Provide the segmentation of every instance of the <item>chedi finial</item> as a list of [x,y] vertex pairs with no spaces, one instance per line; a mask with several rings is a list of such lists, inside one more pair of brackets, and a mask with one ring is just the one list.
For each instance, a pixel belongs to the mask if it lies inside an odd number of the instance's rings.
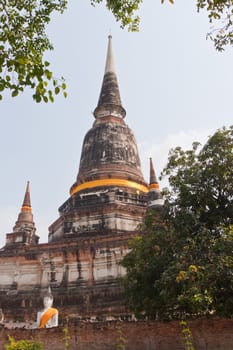
[[125,109],[122,107],[119,89],[115,68],[115,66],[112,45],[112,37],[110,34],[108,37],[108,44],[106,60],[105,67],[104,76],[101,90],[97,106],[94,112],[95,118],[99,120],[104,117],[115,117],[123,119],[125,117],[126,113]]

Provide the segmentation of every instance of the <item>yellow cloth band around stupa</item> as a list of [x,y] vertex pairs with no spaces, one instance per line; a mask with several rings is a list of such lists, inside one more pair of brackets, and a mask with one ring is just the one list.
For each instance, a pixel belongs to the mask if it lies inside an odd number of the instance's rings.
[[21,210],[24,211],[32,211],[31,207],[26,205],[25,205],[23,206],[22,206]]
[[96,187],[109,186],[120,186],[134,188],[139,191],[147,193],[149,190],[147,186],[138,183],[133,181],[115,178],[110,178],[112,179],[102,179],[86,182],[72,187],[70,191],[70,195],[73,195],[78,192],[85,189],[88,189]]
[[150,184],[149,187],[150,189],[155,188],[155,189],[159,189],[159,184],[157,183],[152,183],[154,184]]

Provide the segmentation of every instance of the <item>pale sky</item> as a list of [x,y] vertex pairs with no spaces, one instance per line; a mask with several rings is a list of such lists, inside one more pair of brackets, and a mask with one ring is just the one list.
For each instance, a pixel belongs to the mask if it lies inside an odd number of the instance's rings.
[[152,157],[158,176],[166,163],[169,148],[180,146],[189,148],[194,140],[204,143],[211,134],[219,128],[233,124],[232,90],[233,82],[233,51],[230,47],[223,53],[216,52],[211,41],[206,40],[206,33],[210,29],[206,13],[196,14],[195,1],[176,1],[175,5],[166,4],[161,5],[159,0],[146,1],[140,7],[141,25],[139,33],[131,33],[121,29],[119,25],[102,4],[93,8],[88,0],[69,0],[68,10],[62,15],[56,15],[48,29],[49,35],[54,45],[54,51],[46,55],[56,76],[66,77],[68,98],[57,97],[54,104],[36,104],[28,91],[17,98],[6,96],[0,104],[1,114],[0,158],[1,162],[0,201],[0,246],[4,245],[6,233],[11,232],[21,207],[28,179],[31,187],[31,201],[37,233],[40,237],[40,242],[47,242],[48,227],[58,216],[58,208],[69,196],[69,190],[76,178],[78,170],[82,144],[85,135],[92,126],[94,120],[92,113],[97,104],[103,76],[107,46],[107,37],[111,32],[117,75],[120,88],[122,103],[127,112],[125,121],[133,131],[137,139],[144,177],[148,182],[149,174],[149,157]]

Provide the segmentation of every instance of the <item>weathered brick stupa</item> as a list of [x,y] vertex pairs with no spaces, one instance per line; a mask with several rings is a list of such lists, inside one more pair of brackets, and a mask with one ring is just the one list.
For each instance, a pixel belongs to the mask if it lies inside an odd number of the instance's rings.
[[54,297],[54,304],[59,310],[60,319],[67,317],[113,315],[125,312],[119,279],[125,272],[118,263],[128,251],[128,240],[140,232],[139,225],[142,221],[148,207],[159,208],[162,204],[162,200],[152,161],[150,159],[150,178],[149,185],[143,178],[136,141],[132,131],[126,124],[124,120],[126,112],[122,105],[114,63],[112,48],[112,39],[109,35],[106,63],[103,81],[97,107],[94,112],[95,120],[92,127],[87,133],[84,139],[78,173],[75,183],[71,186],[69,199],[59,208],[59,217],[49,228],[48,244],[39,244],[32,213],[29,184],[27,186],[23,205],[12,233],[7,234],[5,246],[0,250],[0,302],[6,319],[13,320],[35,320],[37,311],[41,306],[43,293],[50,287]]
[[126,125],[124,120],[126,112],[122,106],[118,84],[114,66],[112,50],[111,36],[109,36],[108,48],[105,71],[100,95],[97,107],[94,112],[95,121],[92,128],[88,131],[84,139],[77,179],[70,190],[71,197],[60,207],[60,217],[49,229],[49,241],[52,242],[64,239],[84,236],[95,237],[99,235],[117,235],[134,231],[144,215],[147,201],[148,186],[142,175],[136,141],[131,129]]

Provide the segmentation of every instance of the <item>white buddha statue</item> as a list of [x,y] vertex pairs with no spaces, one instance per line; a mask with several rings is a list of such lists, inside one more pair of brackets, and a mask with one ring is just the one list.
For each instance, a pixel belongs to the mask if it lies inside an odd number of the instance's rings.
[[58,326],[58,311],[57,309],[52,307],[53,303],[53,296],[52,296],[50,288],[49,288],[48,292],[44,295],[43,301],[44,305],[44,309],[43,310],[38,312],[37,315],[37,324],[38,328],[49,328]]

